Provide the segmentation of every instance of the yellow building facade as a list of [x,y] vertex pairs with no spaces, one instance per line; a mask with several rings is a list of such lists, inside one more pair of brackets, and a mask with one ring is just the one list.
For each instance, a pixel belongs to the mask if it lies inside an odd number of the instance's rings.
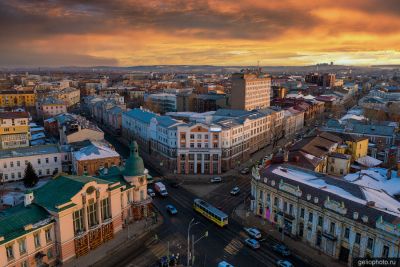
[[36,102],[36,95],[34,91],[30,90],[26,90],[22,91],[18,90],[8,90],[4,91],[0,91],[0,108],[15,107],[34,107]]
[[29,113],[25,112],[2,112],[0,115],[0,149],[8,149],[13,148],[24,147],[29,146],[30,133],[29,124]]

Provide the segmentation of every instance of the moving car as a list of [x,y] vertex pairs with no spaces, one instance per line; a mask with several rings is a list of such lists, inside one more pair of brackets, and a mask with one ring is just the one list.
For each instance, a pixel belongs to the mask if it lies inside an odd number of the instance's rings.
[[169,214],[171,215],[175,215],[177,214],[177,210],[173,205],[169,204],[170,205],[166,205],[166,208]]
[[147,192],[149,196],[154,197],[155,197],[155,192],[150,188],[146,190],[148,191]]
[[255,249],[259,249],[260,247],[260,245],[258,241],[254,239],[248,238],[244,240],[244,243],[248,246],[255,250]]
[[210,180],[211,183],[217,183],[222,182],[222,178],[220,177],[212,177]]
[[248,235],[252,238],[257,239],[261,239],[262,235],[261,237],[261,232],[256,228],[244,228],[244,229]]
[[239,194],[240,192],[240,188],[236,186],[230,191],[230,194],[234,196]]
[[154,187],[156,192],[162,196],[164,197],[168,196],[168,193],[165,186],[162,182],[159,182],[155,183]]
[[293,267],[294,265],[290,262],[286,260],[278,260],[277,262],[277,266],[282,267]]
[[243,168],[240,172],[242,174],[248,174],[250,170],[248,169],[250,168],[245,167],[247,168]]
[[219,262],[217,267],[235,267],[233,265],[225,261],[220,261],[222,262]]
[[290,251],[289,250],[285,245],[281,244],[277,244],[273,246],[274,251],[275,251],[282,255],[283,256],[288,256],[290,255]]

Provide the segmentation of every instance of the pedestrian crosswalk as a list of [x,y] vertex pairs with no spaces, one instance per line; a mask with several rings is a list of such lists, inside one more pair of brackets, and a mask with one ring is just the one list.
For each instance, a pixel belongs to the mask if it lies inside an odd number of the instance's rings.
[[242,249],[243,245],[243,243],[238,239],[232,239],[231,242],[230,242],[225,246],[224,251],[229,254],[231,255],[235,255]]

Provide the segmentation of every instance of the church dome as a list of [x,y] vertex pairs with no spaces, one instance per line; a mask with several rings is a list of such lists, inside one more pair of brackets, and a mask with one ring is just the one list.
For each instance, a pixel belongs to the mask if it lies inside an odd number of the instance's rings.
[[139,156],[138,149],[138,145],[136,141],[133,141],[130,145],[130,155],[128,159],[126,160],[125,167],[123,174],[123,175],[127,177],[132,176],[137,176],[144,175],[144,173],[145,169],[143,159]]

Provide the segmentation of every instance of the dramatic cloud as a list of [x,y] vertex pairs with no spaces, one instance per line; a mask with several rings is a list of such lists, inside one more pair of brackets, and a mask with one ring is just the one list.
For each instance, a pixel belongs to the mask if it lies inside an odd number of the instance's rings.
[[152,0],[47,0],[17,0],[0,2],[0,66],[120,65],[175,64],[191,64],[242,65],[255,64],[259,61],[264,65],[299,65],[327,61],[350,64],[372,64],[399,63],[400,39],[400,6],[397,0],[322,0],[318,1],[304,0],[300,1],[292,0],[174,0],[170,1]]

